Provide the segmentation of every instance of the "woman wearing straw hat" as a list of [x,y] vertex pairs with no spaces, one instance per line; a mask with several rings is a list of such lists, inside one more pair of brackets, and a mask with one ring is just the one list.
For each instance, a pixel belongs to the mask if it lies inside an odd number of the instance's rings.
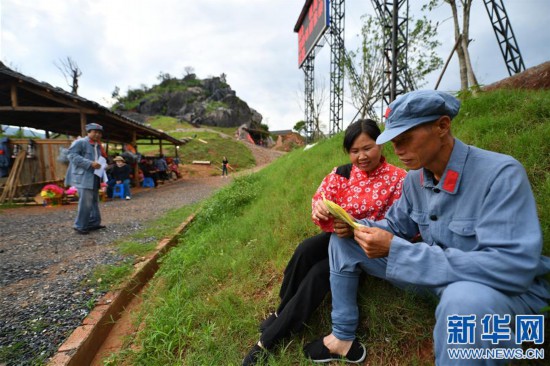
[[127,201],[131,199],[130,185],[130,181],[131,167],[125,163],[125,159],[121,156],[116,156],[113,160],[115,164],[111,171],[111,178],[108,183],[111,193],[113,187],[117,184],[124,184],[124,195]]

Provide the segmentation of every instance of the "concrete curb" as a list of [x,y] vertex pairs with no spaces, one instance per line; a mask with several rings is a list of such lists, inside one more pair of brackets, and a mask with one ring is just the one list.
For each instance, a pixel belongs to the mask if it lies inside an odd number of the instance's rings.
[[50,360],[47,366],[83,366],[91,363],[100,347],[119,318],[121,313],[143,286],[151,279],[158,268],[158,259],[169,249],[177,244],[177,238],[190,222],[195,218],[193,213],[177,228],[172,236],[161,240],[153,252],[146,256],[145,260],[135,264],[135,269],[131,278],[118,290],[109,292],[100,299],[94,308],[83,321],[60,347],[54,356]]

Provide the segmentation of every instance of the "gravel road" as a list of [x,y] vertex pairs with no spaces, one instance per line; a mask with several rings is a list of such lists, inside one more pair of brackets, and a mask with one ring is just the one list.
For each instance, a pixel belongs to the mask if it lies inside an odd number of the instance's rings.
[[[139,231],[147,223],[171,209],[194,203],[207,197],[232,180],[218,177],[209,177],[168,182],[155,189],[136,190],[131,201],[117,199],[100,204],[103,224],[107,225],[106,229],[93,232],[88,235],[77,235],[71,227],[76,214],[77,204],[54,207],[25,207],[0,210],[0,366],[40,364],[40,360],[47,360],[88,313],[95,299],[102,295],[84,282],[97,265],[115,263],[123,259],[112,244],[117,240]],[[274,151],[250,146],[259,166],[265,166],[281,154]]]

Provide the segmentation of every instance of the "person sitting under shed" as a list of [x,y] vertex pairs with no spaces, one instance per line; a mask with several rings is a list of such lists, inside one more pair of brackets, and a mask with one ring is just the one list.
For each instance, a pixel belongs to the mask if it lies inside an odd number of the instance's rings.
[[127,201],[131,199],[130,182],[131,169],[130,165],[126,164],[124,158],[121,156],[116,156],[113,160],[115,163],[110,172],[110,178],[108,182],[107,196],[112,199],[114,186],[117,184],[123,184],[124,188],[124,195]]
[[144,177],[145,178],[149,177],[153,179],[155,188],[158,186],[158,182],[159,178],[158,171],[154,165],[152,160],[148,158],[144,158],[140,161],[139,165]]
[[164,181],[169,179],[168,172],[168,166],[165,158],[163,154],[159,154],[161,155],[156,159],[155,160],[154,164],[158,173],[158,178]]

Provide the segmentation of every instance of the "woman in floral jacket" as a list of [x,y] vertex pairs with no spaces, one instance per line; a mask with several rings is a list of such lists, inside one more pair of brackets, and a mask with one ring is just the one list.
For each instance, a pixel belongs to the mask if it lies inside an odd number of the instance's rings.
[[368,218],[372,220],[381,220],[392,204],[400,197],[403,181],[406,175],[405,171],[388,163],[382,155],[381,146],[375,144],[376,138],[381,134],[380,130],[374,121],[367,119],[357,121],[349,126],[346,130],[343,143],[344,150],[348,153],[351,163],[333,169],[331,173],[325,177],[312,199],[312,219],[324,232],[303,241],[296,249],[285,270],[280,292],[281,301],[276,311],[268,316],[260,325],[261,335],[259,341],[250,351],[243,361],[243,365],[253,365],[266,358],[269,352],[283,339],[293,333],[300,331],[313,312],[320,304],[330,289],[328,247],[331,234],[334,233],[340,237],[353,236],[353,229],[343,222],[332,217],[322,200],[322,196],[338,204],[356,219]]

